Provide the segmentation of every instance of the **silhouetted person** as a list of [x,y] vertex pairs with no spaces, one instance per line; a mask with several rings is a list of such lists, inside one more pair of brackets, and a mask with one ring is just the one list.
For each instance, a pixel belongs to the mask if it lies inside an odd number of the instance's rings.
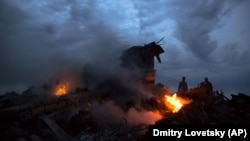
[[182,96],[183,96],[188,89],[188,88],[187,84],[185,80],[186,80],[185,75],[184,77],[183,75],[182,80],[183,81],[179,82],[178,90],[178,94]]
[[212,94],[213,92],[213,88],[212,84],[208,79],[206,76],[204,79],[204,83],[203,81],[200,86],[201,87],[205,88],[206,92],[206,94]]

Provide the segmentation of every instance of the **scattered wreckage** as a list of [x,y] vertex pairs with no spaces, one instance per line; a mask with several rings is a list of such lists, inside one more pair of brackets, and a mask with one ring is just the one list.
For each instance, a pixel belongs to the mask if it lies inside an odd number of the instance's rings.
[[[142,87],[136,86],[139,90],[135,90],[125,86],[120,79],[112,78],[99,85],[96,89],[91,91],[86,88],[77,87],[74,91],[67,91],[67,86],[63,84],[57,87],[56,91],[48,85],[44,85],[40,87],[32,87],[28,89],[21,94],[14,92],[8,92],[0,96],[0,110],[1,128],[0,140],[28,141],[43,141],[47,140],[56,141],[82,141],[105,140],[148,140],[148,125],[152,124],[159,125],[166,125],[175,124],[177,125],[188,124],[192,125],[197,124],[201,125],[246,124],[250,124],[250,96],[240,93],[237,96],[232,94],[230,99],[224,96],[222,92],[213,92],[206,94],[203,88],[190,88],[186,94],[181,96],[178,93],[172,94],[168,87],[159,83],[155,85],[155,80],[154,57],[157,57],[159,62],[161,62],[159,55],[165,51],[156,42],[152,42],[143,46],[135,46],[128,49],[123,52],[121,58],[122,62],[121,65],[133,73],[139,71],[139,76],[133,81],[139,81]],[[117,102],[113,104],[126,113],[132,109],[135,113],[142,113],[142,111],[150,112],[151,116],[157,116],[157,121],[149,123],[130,124],[129,117],[121,116],[119,120],[113,123],[102,123],[98,122],[93,116],[93,107],[97,105],[103,107],[107,105],[111,100]],[[148,92],[152,96],[145,96],[144,92]],[[105,117],[102,112],[99,117],[100,119]],[[103,109],[107,113],[113,109]],[[137,114],[137,118],[142,119],[144,117]],[[37,94],[37,89],[41,90],[41,94]]]

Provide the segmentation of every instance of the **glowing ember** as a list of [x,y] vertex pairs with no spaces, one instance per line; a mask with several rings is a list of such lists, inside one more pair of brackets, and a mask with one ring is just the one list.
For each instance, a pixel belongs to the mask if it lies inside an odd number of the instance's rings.
[[65,95],[67,93],[67,89],[66,84],[63,84],[59,85],[59,86],[56,90],[55,95],[58,96]]
[[183,105],[187,104],[191,102],[190,100],[186,100],[176,96],[176,92],[175,94],[171,96],[165,95],[165,103],[167,106],[167,107],[171,109],[173,113],[175,113],[179,111],[183,106]]

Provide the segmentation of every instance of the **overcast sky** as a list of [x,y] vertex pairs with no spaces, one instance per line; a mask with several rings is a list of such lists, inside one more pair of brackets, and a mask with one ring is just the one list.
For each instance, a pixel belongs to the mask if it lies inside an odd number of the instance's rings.
[[205,76],[212,82],[215,90],[223,90],[226,95],[242,93],[250,94],[250,29],[249,31],[250,20],[249,16],[250,10],[250,1],[246,0],[160,0],[156,1],[132,0],[121,0],[117,1],[111,0],[27,0],[0,0],[0,7],[0,93],[13,90],[21,92],[31,85],[40,85],[47,81],[50,77],[60,72],[71,70],[78,70],[86,63],[98,64],[101,68],[105,68],[120,56],[121,51],[134,45],[143,45],[150,42],[159,40],[163,37],[165,37],[161,43],[166,53],[161,54],[162,63],[155,62],[157,73],[156,83],[162,83],[168,86],[175,92],[182,76],[186,76],[189,88],[195,87],[203,80]]

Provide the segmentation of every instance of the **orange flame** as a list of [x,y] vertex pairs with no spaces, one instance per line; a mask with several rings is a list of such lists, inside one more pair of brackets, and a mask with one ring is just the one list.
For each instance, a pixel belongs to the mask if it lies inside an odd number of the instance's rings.
[[171,96],[165,95],[165,101],[164,101],[166,106],[171,109],[172,112],[175,113],[179,111],[184,105],[189,103],[192,101],[190,100],[179,97],[177,97],[176,93]]
[[58,88],[56,89],[55,94],[57,96],[65,95],[67,92],[67,88],[66,84],[60,84]]

